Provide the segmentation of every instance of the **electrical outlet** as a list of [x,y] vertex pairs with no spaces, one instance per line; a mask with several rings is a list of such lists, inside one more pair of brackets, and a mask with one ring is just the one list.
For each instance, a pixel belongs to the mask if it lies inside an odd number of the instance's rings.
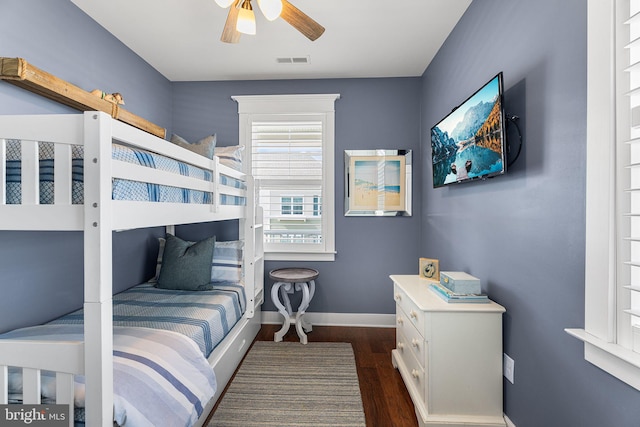
[[515,363],[513,359],[509,357],[506,353],[503,353],[503,374],[506,379],[513,384],[514,382],[514,367]]

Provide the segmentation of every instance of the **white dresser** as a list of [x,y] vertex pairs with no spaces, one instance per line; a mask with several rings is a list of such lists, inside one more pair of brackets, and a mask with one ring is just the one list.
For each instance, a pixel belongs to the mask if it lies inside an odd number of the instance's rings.
[[397,346],[392,352],[392,363],[400,372],[414,404],[419,425],[423,427],[469,427],[474,426],[491,427],[506,426],[503,416],[502,341],[502,314],[506,309],[495,303],[447,303],[436,295],[429,287],[430,281],[415,275],[392,275],[396,305]]

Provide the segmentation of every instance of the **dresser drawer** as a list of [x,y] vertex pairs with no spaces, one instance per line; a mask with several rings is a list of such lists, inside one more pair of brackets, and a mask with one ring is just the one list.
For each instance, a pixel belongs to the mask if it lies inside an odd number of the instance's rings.
[[410,349],[423,368],[425,367],[426,355],[424,341],[424,337],[419,332],[411,320],[407,318],[405,313],[397,306],[396,313],[396,329],[401,332],[405,340],[405,347]]
[[425,315],[423,311],[419,310],[417,306],[397,284],[394,284],[394,298],[401,311],[405,313],[408,319],[417,329],[419,334],[424,337],[425,333],[424,317]]
[[406,368],[406,374],[407,378],[404,378],[404,381],[407,386],[411,385],[418,393],[423,402],[425,398],[426,382],[425,371],[418,360],[416,358],[414,352],[410,350],[411,346],[409,340],[403,335],[401,330],[397,328],[397,349]]

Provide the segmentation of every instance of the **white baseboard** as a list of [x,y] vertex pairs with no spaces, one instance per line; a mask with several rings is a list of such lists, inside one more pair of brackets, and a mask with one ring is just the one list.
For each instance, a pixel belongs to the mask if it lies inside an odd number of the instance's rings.
[[[324,313],[310,312],[305,314],[305,318],[313,325],[324,326],[340,326],[363,327],[395,327],[395,314],[377,314],[355,313]],[[283,320],[283,316],[279,312],[271,311],[262,311],[262,324],[282,324]]]
[[516,426],[505,414],[504,417],[507,427],[516,427]]

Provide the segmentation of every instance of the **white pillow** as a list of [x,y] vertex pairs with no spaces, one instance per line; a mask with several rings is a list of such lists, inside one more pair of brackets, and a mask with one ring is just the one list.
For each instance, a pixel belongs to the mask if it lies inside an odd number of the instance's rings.
[[242,164],[243,158],[244,145],[235,145],[237,146],[219,147],[215,147],[214,152],[215,156],[219,157],[220,163],[224,165],[239,171],[243,170]]

